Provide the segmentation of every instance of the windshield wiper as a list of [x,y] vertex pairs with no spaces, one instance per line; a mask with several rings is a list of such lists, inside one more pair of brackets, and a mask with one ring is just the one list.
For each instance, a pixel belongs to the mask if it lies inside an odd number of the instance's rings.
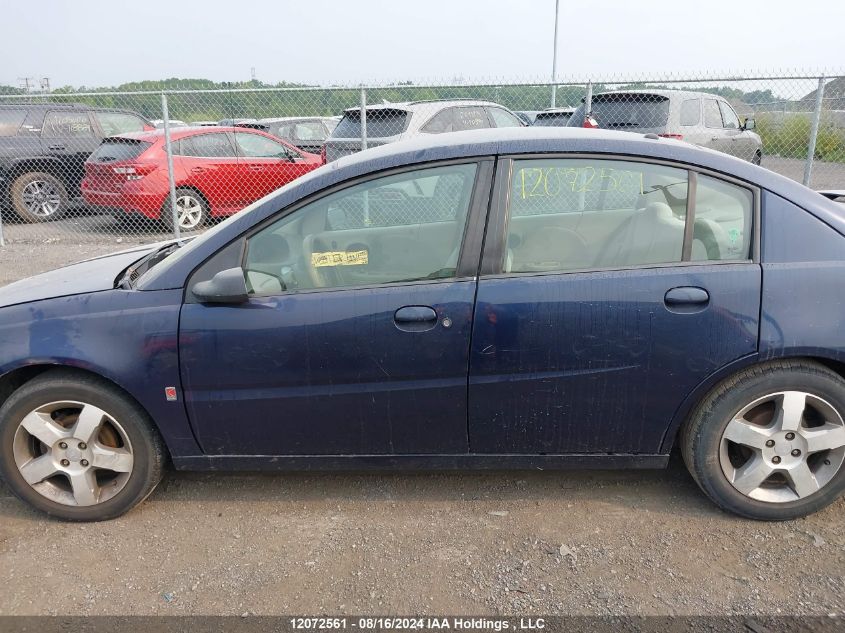
[[116,284],[115,287],[127,290],[132,289],[135,281],[141,276],[166,258],[185,244],[185,240],[166,244],[147,255],[134,264],[129,266],[124,270]]

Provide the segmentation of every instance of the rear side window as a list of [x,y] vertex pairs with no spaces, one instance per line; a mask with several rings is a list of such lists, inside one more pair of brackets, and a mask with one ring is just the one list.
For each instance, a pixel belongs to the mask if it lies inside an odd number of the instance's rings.
[[719,106],[718,101],[714,99],[704,99],[704,118],[706,127],[713,128],[722,128],[723,126],[722,118]]
[[226,133],[216,133],[214,134],[202,134],[181,139],[179,153],[184,156],[199,157],[236,157],[235,149]]
[[[645,93],[620,93],[599,95],[592,99],[592,115],[597,121],[600,128],[625,130],[638,129],[664,128],[668,124],[669,102],[668,98],[657,95]],[[584,103],[573,114],[569,126],[577,126],[577,121],[584,121]]]
[[0,136],[14,136],[16,135],[26,116],[26,110],[12,110],[0,109]]
[[700,99],[687,99],[682,102],[680,113],[680,125],[685,126],[689,126],[698,125],[700,121]]
[[87,112],[50,111],[46,114],[42,130],[42,136],[48,138],[85,138],[94,136],[92,128]]
[[104,163],[133,160],[139,156],[151,146],[151,143],[142,141],[126,139],[106,139],[91,156],[91,160],[95,162]]
[[475,106],[467,107],[452,107],[444,109],[423,126],[422,131],[429,133],[442,133],[467,130],[489,128],[490,124],[486,114],[484,108]]
[[104,135],[109,136],[133,132],[144,131],[144,123],[141,118],[132,114],[117,112],[94,112],[94,116],[102,129]]
[[697,182],[694,227],[691,259],[695,261],[730,260],[745,260],[751,258],[751,247],[753,196],[751,191],[737,185],[699,174]]
[[[367,136],[373,138],[380,138],[394,136],[402,133],[407,128],[408,112],[404,110],[384,108],[373,109],[367,108]],[[361,138],[361,120],[360,111],[346,112],[332,134],[332,138]]]

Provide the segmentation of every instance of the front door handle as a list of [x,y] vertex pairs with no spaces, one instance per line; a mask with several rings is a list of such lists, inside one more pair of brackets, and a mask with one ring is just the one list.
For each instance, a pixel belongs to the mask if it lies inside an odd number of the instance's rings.
[[67,146],[60,144],[49,145],[48,148],[50,150],[57,150],[55,151],[61,150],[65,150]]
[[666,306],[670,311],[683,312],[697,311],[705,308],[709,305],[710,296],[708,292],[703,288],[691,286],[685,286],[669,289],[664,296],[664,302]]
[[256,172],[260,172],[264,170],[264,167],[259,165],[251,165],[253,166],[249,166],[249,170],[252,171]]
[[194,167],[190,169],[191,173],[203,173],[207,170],[206,169],[202,167]]
[[397,328],[403,331],[416,332],[431,330],[436,326],[438,318],[436,311],[432,308],[428,306],[404,306],[396,311],[394,315],[394,322]]

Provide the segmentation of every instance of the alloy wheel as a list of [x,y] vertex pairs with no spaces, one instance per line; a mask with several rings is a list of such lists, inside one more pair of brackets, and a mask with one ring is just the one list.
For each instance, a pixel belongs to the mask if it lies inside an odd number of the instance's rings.
[[23,203],[27,209],[32,215],[45,218],[53,215],[60,209],[61,203],[61,197],[60,193],[52,183],[44,180],[33,180],[26,185],[23,189],[21,195]]
[[70,506],[91,506],[111,499],[123,489],[130,477],[134,464],[132,446],[125,431],[114,417],[98,407],[85,403],[64,401],[45,404],[32,411],[23,418],[16,431],[13,442],[14,461],[22,478],[37,492],[51,501]]
[[784,391],[770,394],[754,401],[743,408],[728,422],[720,442],[720,465],[725,476],[734,488],[749,498],[770,503],[785,503],[805,498],[821,490],[839,471],[845,460],[845,422],[837,410],[826,401],[815,395],[800,391]]
[[198,227],[202,221],[203,217],[203,207],[201,202],[194,197],[186,195],[176,198],[176,203],[179,227],[182,229],[190,230]]

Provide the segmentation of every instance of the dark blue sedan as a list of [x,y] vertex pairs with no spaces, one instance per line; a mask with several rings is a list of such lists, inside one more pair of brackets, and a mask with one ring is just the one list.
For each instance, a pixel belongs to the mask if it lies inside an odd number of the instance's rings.
[[832,503],[845,489],[845,221],[840,206],[785,178],[731,157],[668,139],[594,130],[536,128],[467,132],[389,145],[336,161],[294,182],[190,242],[174,242],[83,262],[0,288],[0,470],[12,492],[47,513],[76,521],[117,517],[151,494],[168,459],[180,470],[418,469],[663,467],[677,446],[698,484],[720,507],[747,517],[774,520],[802,516]]

